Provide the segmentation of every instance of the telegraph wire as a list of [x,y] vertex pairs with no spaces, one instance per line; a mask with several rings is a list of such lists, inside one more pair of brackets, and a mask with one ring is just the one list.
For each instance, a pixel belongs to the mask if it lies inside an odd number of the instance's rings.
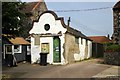
[[100,33],[104,33],[104,31],[97,30],[89,27],[83,24],[76,20],[72,18],[73,19],[71,19],[73,24],[74,24],[74,22],[77,27],[79,24],[79,28],[80,28],[87,32],[94,33],[95,35],[96,32],[102,34]]
[[[76,9],[68,10],[53,10],[51,11],[58,12],[82,12],[93,11],[104,10],[108,9],[112,9],[114,7],[99,7],[101,8],[97,8],[83,9],[78,9],[74,10]],[[79,25],[79,27],[83,29],[88,32],[95,33],[97,33],[95,32],[102,34],[100,33],[105,33],[103,31],[97,30],[94,29],[86,26],[87,25],[82,24],[78,21],[74,19],[74,21],[72,18],[72,21]],[[74,24],[74,23],[73,22],[73,24]]]
[[90,11],[94,11],[107,9],[112,9],[112,7],[103,7],[99,8],[95,8],[89,9],[85,9],[73,10],[54,10],[52,11],[59,12],[79,12]]
[[[97,11],[109,9],[110,9],[114,8],[112,7],[108,6],[110,7],[104,7],[96,8],[82,9],[77,9],[63,10],[52,10],[55,12],[61,13],[74,12],[91,12],[89,11],[93,12],[91,11]],[[89,32],[94,34],[97,33],[101,33],[99,34],[106,33],[106,30],[105,32],[103,31],[97,30],[89,27],[83,24],[82,24],[78,21],[72,19],[73,22],[70,22],[77,26],[80,26],[78,27],[82,29],[86,32]],[[75,21],[76,24],[74,24]]]

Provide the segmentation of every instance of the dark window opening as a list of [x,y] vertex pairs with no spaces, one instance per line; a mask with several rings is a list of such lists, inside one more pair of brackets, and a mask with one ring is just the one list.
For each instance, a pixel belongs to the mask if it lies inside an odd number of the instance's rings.
[[81,37],[81,44],[83,44],[83,39]]
[[79,43],[79,37],[75,37],[75,41],[78,45]]
[[50,25],[49,24],[45,24],[44,27],[44,28],[47,32],[50,28]]
[[6,46],[7,52],[12,52],[12,45],[8,45]]
[[86,46],[88,46],[88,40],[86,40]]

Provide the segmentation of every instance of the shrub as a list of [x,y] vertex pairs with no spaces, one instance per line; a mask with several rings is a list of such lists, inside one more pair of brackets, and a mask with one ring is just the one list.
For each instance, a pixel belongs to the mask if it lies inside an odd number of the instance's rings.
[[119,52],[120,52],[120,45],[111,43],[107,43],[106,46],[106,51]]

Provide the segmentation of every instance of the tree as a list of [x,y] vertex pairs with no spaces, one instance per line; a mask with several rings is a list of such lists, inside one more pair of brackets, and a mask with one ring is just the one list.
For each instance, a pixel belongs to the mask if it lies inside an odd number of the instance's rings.
[[21,12],[21,11],[24,7],[24,4],[26,3],[18,2],[3,2],[2,5],[2,34],[4,34],[8,37],[10,35],[14,36],[12,37],[18,36],[27,37],[25,36],[29,34],[24,32],[29,29],[27,29],[28,25],[27,27],[28,23],[27,25],[27,19],[26,15]]
[[0,0],[2,2],[17,2],[17,0]]

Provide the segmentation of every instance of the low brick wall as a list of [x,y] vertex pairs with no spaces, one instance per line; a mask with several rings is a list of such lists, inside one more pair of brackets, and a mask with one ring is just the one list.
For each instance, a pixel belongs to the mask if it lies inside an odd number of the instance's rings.
[[104,52],[104,62],[108,64],[115,65],[120,65],[120,52]]

